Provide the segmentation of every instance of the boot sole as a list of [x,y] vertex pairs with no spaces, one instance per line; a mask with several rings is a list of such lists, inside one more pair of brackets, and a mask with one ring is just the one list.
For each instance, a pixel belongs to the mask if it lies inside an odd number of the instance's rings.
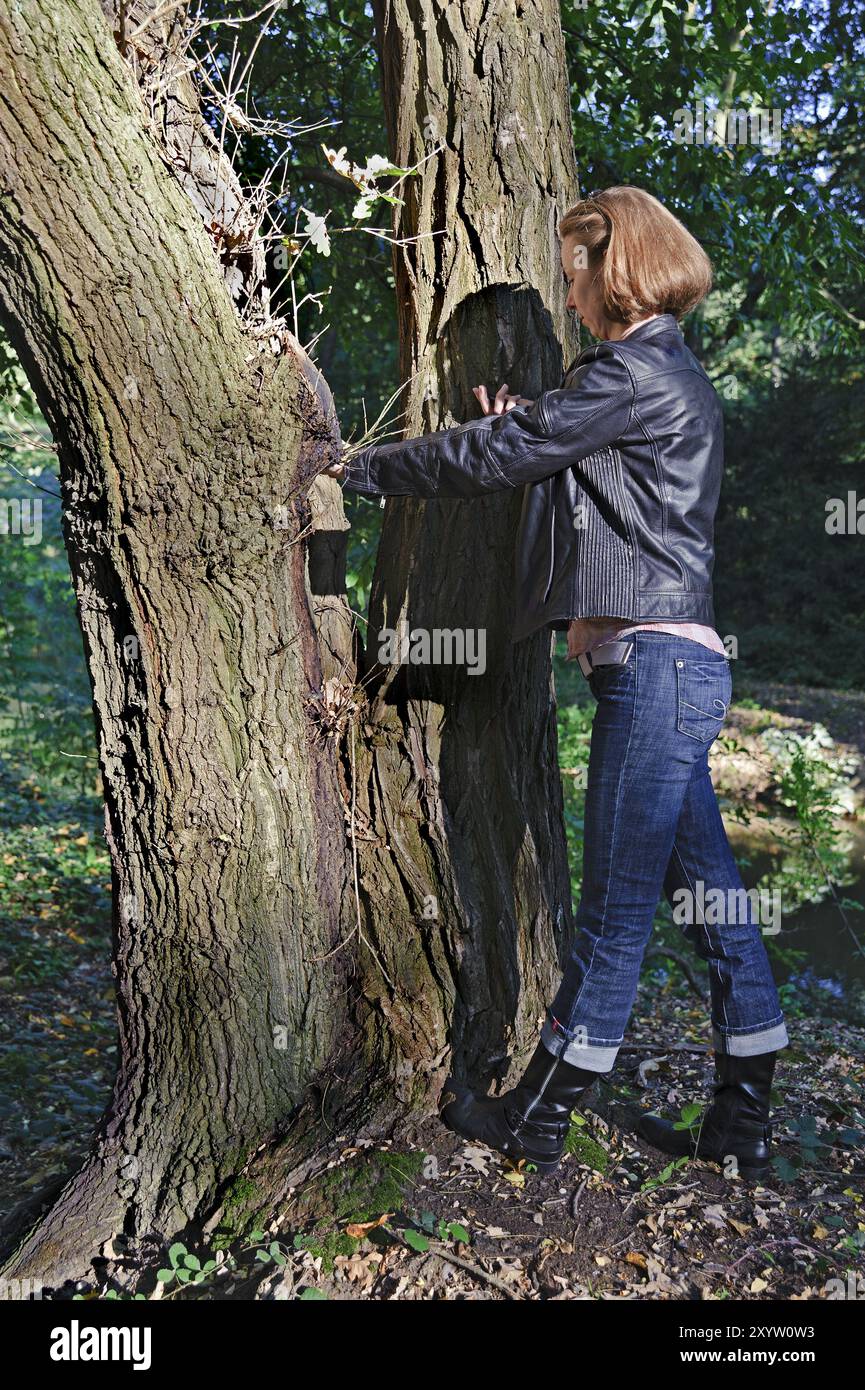
[[771,1176],[771,1168],[770,1164],[765,1164],[754,1167],[748,1166],[739,1166],[739,1175],[751,1181],[756,1181],[765,1179]]
[[[668,1158],[675,1159],[688,1158],[692,1161],[701,1161],[710,1163],[723,1170],[727,1156],[716,1157],[708,1153],[678,1153],[662,1147],[658,1142],[645,1134],[638,1124],[637,1131],[640,1138],[652,1149]],[[738,1168],[738,1175],[750,1181],[758,1181],[771,1176],[771,1162],[767,1161],[756,1165],[739,1163]]]
[[471,1143],[480,1145],[499,1158],[515,1164],[521,1161],[532,1164],[537,1171],[544,1174],[552,1173],[560,1167],[561,1157],[554,1160],[543,1160],[532,1157],[528,1154],[516,1153],[501,1149],[469,1133],[466,1133],[440,1111],[439,1120],[448,1131]]
[[466,1134],[458,1127],[440,1115],[441,1123],[452,1133],[470,1143],[480,1145],[501,1160],[505,1160],[515,1165],[520,1162],[529,1163],[540,1173],[547,1174],[555,1172],[560,1166],[561,1158],[554,1160],[541,1160],[522,1153],[517,1153],[498,1148],[471,1134]]
[[531,1158],[525,1158],[525,1163],[531,1163],[540,1173],[547,1174],[552,1173],[559,1169],[561,1160],[551,1161],[542,1161]]
[[[749,1181],[758,1181],[771,1176],[771,1164],[768,1159],[757,1163],[749,1163],[737,1160],[737,1175]],[[736,1155],[722,1155],[716,1156],[711,1153],[698,1153],[692,1156],[696,1160],[712,1163],[723,1171],[729,1158]]]

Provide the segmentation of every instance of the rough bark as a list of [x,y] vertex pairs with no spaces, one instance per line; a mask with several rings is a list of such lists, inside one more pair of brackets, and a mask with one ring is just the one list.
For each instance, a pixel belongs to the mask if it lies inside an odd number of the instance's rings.
[[[330,598],[323,667],[303,540],[312,515],[304,494],[332,444],[297,345],[282,341],[278,355],[242,323],[227,289],[212,234],[151,132],[151,113],[94,0],[0,5],[0,60],[7,79],[0,109],[3,185],[0,201],[0,308],[59,446],[65,532],[93,691],[112,865],[120,1064],[113,1099],[87,1164],[19,1254],[13,1269],[62,1278],[115,1232],[173,1231],[209,1209],[255,1146],[292,1125],[307,1082],[339,1056],[350,1014],[346,993],[352,952],[333,952],[353,914],[342,795],[326,685],[340,640]],[[316,506],[325,516],[339,488],[325,479]]]
[[[476,1082],[510,1083],[532,1046],[573,933],[547,630],[515,645],[510,640],[512,557],[522,493],[462,501],[387,501],[371,605],[366,667],[374,690],[379,636],[384,629],[477,629],[486,633],[487,673],[470,676],[462,666],[409,664],[387,670],[375,705],[380,736],[358,769],[358,804],[377,839],[363,858],[369,903],[388,901],[413,939],[428,894],[438,915],[419,935],[427,958],[416,989],[400,996],[428,1059],[438,1056],[451,1029],[454,1070]],[[394,230],[398,238],[419,238],[395,249],[401,379],[410,382],[403,404],[408,437],[461,422],[481,413],[470,387],[484,381],[492,393],[503,382],[529,398],[557,384],[577,345],[565,309],[556,221],[577,196],[564,46],[555,2],[439,5],[434,0],[373,0],[391,158],[407,168],[442,146],[403,187]]]

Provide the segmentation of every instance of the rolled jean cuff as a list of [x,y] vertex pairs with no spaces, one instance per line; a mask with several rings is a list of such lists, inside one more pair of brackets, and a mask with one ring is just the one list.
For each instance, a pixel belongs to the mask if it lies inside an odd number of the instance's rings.
[[553,1027],[548,1016],[544,1024],[541,1035],[541,1040],[545,1046],[553,1055],[570,1064],[587,1070],[608,1073],[614,1066],[618,1051],[618,1045],[599,1045],[580,1042],[567,1036],[567,1030]]
[[713,1047],[716,1053],[723,1053],[730,1056],[747,1057],[780,1050],[788,1045],[789,1041],[785,1023],[782,1021],[776,1025],[761,1031],[734,1034],[729,1032],[724,1033],[713,1025],[712,1031]]

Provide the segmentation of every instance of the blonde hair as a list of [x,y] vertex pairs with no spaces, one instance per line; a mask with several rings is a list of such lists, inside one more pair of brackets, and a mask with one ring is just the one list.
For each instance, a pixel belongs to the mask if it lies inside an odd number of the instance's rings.
[[560,240],[573,236],[586,251],[586,266],[600,279],[606,316],[613,321],[629,324],[654,313],[672,313],[678,320],[696,306],[708,293],[712,285],[712,264],[703,249],[682,223],[652,195],[634,186],[615,186],[583,198],[566,212],[557,226]]

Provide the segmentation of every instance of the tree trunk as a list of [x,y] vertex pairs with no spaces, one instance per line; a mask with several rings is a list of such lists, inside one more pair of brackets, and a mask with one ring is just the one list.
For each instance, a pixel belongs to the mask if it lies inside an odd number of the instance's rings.
[[[166,81],[158,55],[171,52],[174,16],[139,30],[158,0],[126,5],[123,25],[107,0],[0,0],[0,55],[7,93],[0,108],[0,311],[59,447],[65,531],[92,685],[112,863],[120,1063],[113,1095],[86,1161],[4,1270],[55,1285],[85,1276],[118,1236],[164,1239],[217,1216],[237,1175],[254,1171],[267,1201],[308,1172],[333,1126],[380,1134],[433,1108],[455,1041],[458,1067],[507,1069],[506,1054],[533,1036],[571,926],[547,634],[509,646],[507,592],[517,505],[511,496],[467,504],[388,504],[371,631],[410,611],[413,626],[485,628],[488,671],[473,677],[457,667],[394,668],[366,700],[357,678],[344,583],[344,522],[337,483],[314,476],[341,447],[330,395],[292,336],[269,315],[254,220],[192,104],[185,76]],[[407,403],[410,433],[468,417],[473,381],[507,379],[528,394],[558,382],[565,335],[553,197],[575,189],[558,13],[544,6],[525,24],[501,14],[441,38],[416,15],[421,71],[404,9],[382,29],[386,107],[413,115],[391,131],[395,158],[417,157],[420,90],[436,111],[447,147],[410,186],[401,231],[449,230],[397,257],[403,366],[420,372]],[[507,100],[522,112],[531,134],[501,143]]]
[[[453,1071],[476,1082],[510,1083],[533,1046],[573,933],[548,629],[516,645],[510,641],[513,550],[522,492],[465,501],[388,499],[372,594],[366,658],[370,690],[387,662],[379,647],[384,631],[484,633],[487,671],[470,675],[465,665],[409,663],[385,671],[375,706],[378,735],[358,763],[358,804],[377,839],[362,856],[369,904],[387,902],[404,931],[390,934],[391,950],[419,939],[427,954],[414,989],[399,994],[400,1030],[415,1030],[421,1065],[442,1056],[452,1025]],[[558,4],[437,7],[431,0],[374,0],[390,158],[404,168],[431,157],[404,185],[394,227],[395,238],[421,238],[395,248],[401,380],[410,381],[403,406],[408,437],[462,422],[481,413],[470,387],[486,382],[491,395],[502,382],[529,398],[561,383],[564,343],[569,357],[577,350],[567,315],[556,223],[578,194]]]
[[[338,1058],[351,1022],[346,990],[353,954],[335,950],[354,914],[342,792],[326,689],[339,639],[331,602],[326,605],[327,639],[320,648],[302,533],[311,516],[303,491],[333,446],[295,344],[284,338],[278,354],[241,321],[226,286],[213,237],[151,135],[148,111],[95,0],[0,6],[0,61],[12,79],[0,115],[4,185],[0,202],[0,295],[3,317],[59,446],[65,532],[93,691],[112,865],[120,1061],[113,1097],[89,1161],[18,1255],[13,1269],[63,1279],[114,1233],[171,1232],[210,1208],[256,1146],[291,1125],[307,1083]],[[338,484],[322,480],[318,510],[339,499]]]

